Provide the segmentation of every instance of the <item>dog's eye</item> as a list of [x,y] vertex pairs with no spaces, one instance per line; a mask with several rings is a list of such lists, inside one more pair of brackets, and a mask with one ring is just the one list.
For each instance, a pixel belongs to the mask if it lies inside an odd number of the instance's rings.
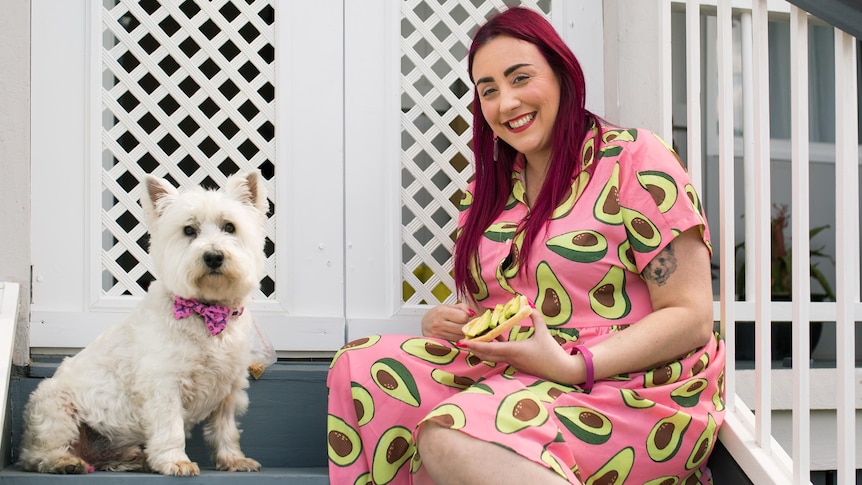
[[197,232],[195,228],[192,226],[188,225],[183,228],[183,230],[184,234],[191,237],[196,236]]
[[233,224],[229,222],[224,224],[223,228],[223,232],[231,234],[235,232],[235,228]]

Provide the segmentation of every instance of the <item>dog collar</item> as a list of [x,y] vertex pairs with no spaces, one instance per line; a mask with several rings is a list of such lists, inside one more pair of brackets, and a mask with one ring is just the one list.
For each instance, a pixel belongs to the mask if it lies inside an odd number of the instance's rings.
[[240,316],[244,312],[244,307],[237,308],[233,308],[221,305],[209,305],[201,302],[195,299],[187,299],[179,296],[175,296],[174,301],[174,318],[178,320],[188,317],[195,313],[202,316],[208,329],[212,336],[220,334],[225,328],[229,318]]

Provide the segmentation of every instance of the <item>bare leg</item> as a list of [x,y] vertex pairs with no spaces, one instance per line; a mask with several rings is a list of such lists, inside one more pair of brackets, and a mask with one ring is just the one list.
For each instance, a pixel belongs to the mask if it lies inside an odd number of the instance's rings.
[[525,483],[564,484],[569,483],[555,472],[497,445],[477,440],[461,432],[445,428],[427,422],[423,425],[418,441],[420,454],[426,473],[417,474],[415,482],[452,485],[467,484],[521,485]]

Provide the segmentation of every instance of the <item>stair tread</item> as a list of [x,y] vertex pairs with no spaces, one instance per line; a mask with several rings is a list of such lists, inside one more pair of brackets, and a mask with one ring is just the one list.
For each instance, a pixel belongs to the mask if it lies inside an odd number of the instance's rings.
[[[270,467],[254,473],[241,473],[223,472],[212,469],[202,469],[200,475],[196,477],[182,477],[183,485],[197,484],[226,483],[234,483],[252,480],[256,483],[273,483],[303,485],[323,485],[328,484],[328,473],[326,467],[300,467],[284,468]],[[176,478],[156,474],[127,472],[97,472],[84,475],[55,475],[26,472],[15,466],[10,466],[0,471],[0,483],[31,484],[37,485],[59,483],[73,483],[99,481],[115,484],[171,481]]]

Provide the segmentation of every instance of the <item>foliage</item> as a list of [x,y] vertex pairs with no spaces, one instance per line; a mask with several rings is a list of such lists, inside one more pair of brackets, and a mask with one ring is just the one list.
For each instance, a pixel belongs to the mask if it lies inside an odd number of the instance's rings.
[[[789,240],[785,235],[785,230],[791,225],[788,204],[777,204],[773,206],[775,210],[771,220],[771,293],[772,297],[790,295],[792,287],[792,246]],[[816,248],[810,248],[810,276],[817,281],[824,291],[827,301],[835,301],[835,295],[829,282],[818,267],[817,258],[823,258],[834,264],[834,259],[828,254],[823,252],[823,246]],[[737,276],[736,287],[737,294],[743,298],[745,294],[745,264],[743,263]],[[830,225],[823,225],[809,229],[809,239],[813,238],[822,231],[827,229]],[[736,245],[736,252],[744,248],[744,241]]]

